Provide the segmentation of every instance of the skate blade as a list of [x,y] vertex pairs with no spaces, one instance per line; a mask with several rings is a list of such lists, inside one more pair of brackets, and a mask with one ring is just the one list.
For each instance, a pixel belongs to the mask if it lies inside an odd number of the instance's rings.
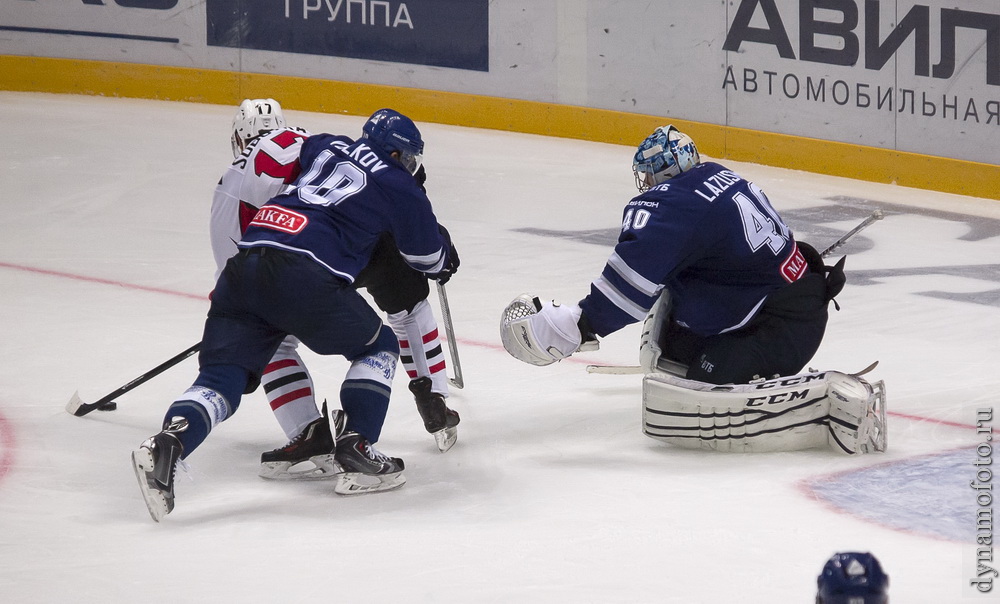
[[334,460],[334,454],[313,456],[308,460],[296,463],[288,462],[262,462],[259,471],[259,477],[270,480],[320,480],[332,478],[343,473],[343,468]]
[[432,433],[435,439],[439,451],[443,453],[448,451],[457,441],[457,427],[450,427]]
[[132,453],[132,463],[145,504],[152,519],[158,522],[170,512],[172,508],[161,491],[150,484],[149,473],[153,472],[153,461],[151,451],[145,448],[140,448]]
[[374,475],[355,472],[347,472],[339,475],[334,491],[341,495],[354,495],[391,490],[402,486],[406,481],[402,472],[380,475]]

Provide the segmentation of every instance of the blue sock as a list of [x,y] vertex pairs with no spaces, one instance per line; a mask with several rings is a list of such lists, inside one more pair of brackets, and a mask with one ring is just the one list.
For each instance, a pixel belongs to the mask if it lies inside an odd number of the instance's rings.
[[165,415],[163,423],[164,430],[171,422],[174,417],[184,417],[187,421],[187,428],[176,434],[183,448],[182,459],[187,457],[203,442],[214,427],[232,415],[238,408],[243,390],[246,386],[248,374],[244,369],[234,365],[211,365],[203,368],[195,382],[185,393],[171,404]]
[[372,443],[378,442],[388,408],[392,382],[399,354],[398,341],[393,331],[387,326],[383,326],[376,340],[364,355],[358,358],[352,359],[352,365],[347,374],[340,391],[341,405],[347,416],[346,430],[358,433]]

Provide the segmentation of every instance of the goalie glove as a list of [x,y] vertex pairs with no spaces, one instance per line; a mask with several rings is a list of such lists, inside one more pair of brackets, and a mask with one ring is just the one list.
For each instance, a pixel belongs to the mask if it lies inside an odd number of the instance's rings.
[[[537,298],[523,293],[510,303],[503,312],[500,325],[501,339],[505,348],[514,358],[533,365],[546,366],[566,358],[581,348],[582,336],[578,324],[583,313],[579,305],[561,305],[552,301],[542,302]],[[596,349],[588,340],[588,350]]]

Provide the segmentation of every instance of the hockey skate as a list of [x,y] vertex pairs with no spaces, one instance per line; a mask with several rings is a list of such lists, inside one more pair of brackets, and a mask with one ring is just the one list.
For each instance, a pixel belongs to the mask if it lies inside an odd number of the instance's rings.
[[457,426],[460,421],[459,413],[447,407],[443,396],[430,390],[432,383],[430,377],[421,377],[410,382],[409,389],[414,395],[418,411],[428,432],[434,436],[437,446],[441,452],[446,452],[457,442]]
[[363,437],[355,432],[347,432],[337,436],[336,447],[336,460],[343,469],[334,490],[341,495],[350,495],[389,490],[402,486],[406,482],[402,473],[404,466],[403,460],[387,456],[378,451]]
[[[322,409],[322,417],[312,422],[298,435],[283,447],[262,454],[259,474],[262,478],[278,480],[297,479],[322,479],[336,476],[342,471],[335,459],[335,444],[327,411],[327,405],[325,400]],[[336,431],[342,430],[345,418],[343,411],[338,409],[331,415]]]
[[187,419],[175,416],[164,430],[143,442],[132,454],[132,464],[145,502],[152,519],[158,522],[174,509],[174,478],[177,464],[183,452],[183,447],[176,435],[188,428]]

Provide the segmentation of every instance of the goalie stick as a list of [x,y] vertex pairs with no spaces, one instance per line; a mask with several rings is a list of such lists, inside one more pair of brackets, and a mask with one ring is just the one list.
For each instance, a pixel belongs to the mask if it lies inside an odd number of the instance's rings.
[[638,366],[624,366],[602,365],[591,364],[586,366],[587,373],[621,375],[638,374],[644,373],[642,367]]
[[[588,373],[621,375],[636,374],[644,373],[643,367],[637,366],[625,366],[595,365],[588,365],[586,369]],[[878,364],[877,360],[867,367],[857,372],[848,374],[854,377],[859,377],[871,372]]]
[[448,342],[448,347],[452,361],[454,377],[449,379],[449,383],[453,386],[459,389],[464,388],[464,382],[458,354],[457,344],[454,332],[454,328],[449,304],[444,284],[437,283],[437,288],[445,330]]
[[139,376],[98,400],[92,403],[85,403],[79,396],[79,392],[75,392],[66,406],[67,412],[78,417],[83,416],[97,409],[110,411],[118,408],[114,399],[146,382],[194,354],[200,349],[201,341],[186,350]]
[[875,222],[884,218],[884,213],[881,209],[877,209],[863,221],[823,251],[820,255],[824,258],[828,256],[834,251],[845,244],[850,239],[858,233]]
[[[860,223],[841,237],[835,242],[821,252],[820,257],[825,258],[831,254],[860,232],[875,222],[884,218],[885,215],[882,209],[877,209]],[[587,373],[618,375],[640,374],[644,372],[641,366],[622,366],[600,365],[593,364],[586,367]]]

